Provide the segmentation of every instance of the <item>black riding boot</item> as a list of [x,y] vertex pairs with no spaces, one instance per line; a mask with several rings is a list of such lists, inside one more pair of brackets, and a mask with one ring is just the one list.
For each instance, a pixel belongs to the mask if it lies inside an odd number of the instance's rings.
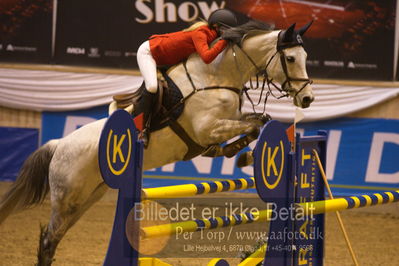
[[149,142],[149,132],[152,112],[156,98],[156,94],[151,93],[146,90],[145,89],[137,107],[137,109],[135,112],[136,115],[143,113],[143,120],[144,126],[142,134],[142,139],[145,147],[147,147]]

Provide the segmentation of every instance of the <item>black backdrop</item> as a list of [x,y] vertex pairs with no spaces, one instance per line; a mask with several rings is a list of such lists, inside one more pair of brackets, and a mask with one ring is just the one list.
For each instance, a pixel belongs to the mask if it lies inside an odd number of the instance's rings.
[[55,34],[55,55],[51,58],[52,2],[44,0],[2,0],[0,7],[1,20],[0,27],[0,60],[4,61],[52,63],[70,65],[128,68],[137,67],[136,58],[136,51],[140,44],[153,34],[176,31],[188,26],[190,22],[207,17],[211,11],[219,7],[228,7],[238,14],[242,23],[247,16],[261,20],[275,23],[277,28],[285,28],[296,21],[299,27],[311,20],[315,22],[306,35],[305,46],[308,52],[308,73],[313,78],[359,79],[366,80],[393,80],[394,39],[396,7],[396,0],[385,1],[371,0],[336,0],[332,1],[320,0],[296,1],[260,0],[205,0],[201,1],[183,0],[58,0],[57,19]]
[[140,44],[154,34],[177,31],[188,26],[191,22],[208,16],[211,10],[224,5],[224,1],[168,1],[158,0],[146,1],[118,0],[114,1],[104,0],[64,0],[59,2],[58,11],[56,62],[60,64],[93,65],[113,67],[137,67],[135,54]]
[[0,0],[0,60],[4,62],[19,62],[50,63],[51,57],[52,24],[53,2],[46,0]]

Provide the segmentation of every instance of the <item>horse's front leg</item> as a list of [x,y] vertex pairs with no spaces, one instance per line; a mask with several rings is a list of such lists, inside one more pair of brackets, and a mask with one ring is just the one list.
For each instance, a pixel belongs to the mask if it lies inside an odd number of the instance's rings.
[[[224,146],[220,146],[219,144],[211,145],[201,156],[214,157],[222,156],[229,157],[233,157],[240,151],[249,145],[252,141],[256,140],[259,134],[259,129],[272,118],[268,115],[258,114],[249,113],[251,114],[243,114],[238,122],[237,120],[220,119],[215,122],[214,127],[210,132],[211,132],[209,140],[213,141],[215,143],[221,143],[238,135],[245,135],[235,141]],[[253,163],[252,152],[252,151],[242,154],[237,161],[237,166],[242,167]]]
[[272,120],[271,116],[267,114],[257,113],[244,113],[243,115],[242,113],[240,120],[243,121],[244,121],[257,124],[260,128],[261,127],[267,123],[268,121]]
[[252,135],[259,133],[259,127],[256,123],[244,121],[224,119],[220,119],[215,121],[212,127],[209,132],[209,134],[207,137],[207,142],[211,144],[219,144],[231,139],[234,137],[241,135]]
[[[206,136],[207,145],[213,144],[201,155],[211,157],[216,157],[221,156],[232,157],[258,137],[259,131],[259,125],[252,122],[233,120],[224,119],[220,119],[215,121],[213,125],[207,133],[202,135]],[[219,144],[239,135],[244,135],[244,136],[224,146],[220,146]]]

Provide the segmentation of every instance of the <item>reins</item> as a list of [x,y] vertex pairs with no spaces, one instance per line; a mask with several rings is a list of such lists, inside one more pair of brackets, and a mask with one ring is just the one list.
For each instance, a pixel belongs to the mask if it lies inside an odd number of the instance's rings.
[[[303,86],[299,90],[295,92],[294,98],[309,84],[313,83],[312,79],[306,78],[293,78],[289,75],[287,66],[286,61],[286,56],[284,50],[288,46],[281,47],[277,46],[276,52],[271,56],[266,64],[264,69],[261,69],[249,55],[241,47],[237,45],[242,53],[244,54],[251,64],[255,67],[257,71],[256,76],[256,88],[253,87],[252,79],[250,79],[250,87],[243,85],[243,90],[247,98],[251,104],[254,113],[256,113],[255,106],[258,106],[261,102],[265,88],[266,83],[268,90],[265,97],[263,109],[262,114],[264,114],[266,107],[267,100],[269,95],[271,95],[277,99],[279,99],[290,96],[290,90],[287,90],[286,87],[291,88],[291,82],[299,81],[300,82],[304,82]],[[280,87],[274,82],[272,78],[269,78],[268,71],[267,71],[271,63],[278,53],[282,67],[283,71],[285,75],[285,80]],[[255,89],[259,88],[259,76],[263,77],[260,96],[256,105],[248,93],[248,89]],[[235,46],[234,44],[232,48],[235,62],[237,69],[239,69],[236,57]],[[272,91],[271,86],[272,86],[282,94],[280,96],[276,96]],[[297,44],[288,47],[293,47],[301,44]]]
[[188,78],[193,89],[193,91],[188,95],[181,100],[184,100],[190,97],[197,92],[201,91],[219,89],[226,89],[234,92],[239,95],[241,95],[242,94],[240,89],[234,87],[226,86],[210,86],[202,88],[196,88],[196,87],[187,68],[186,61],[184,61],[183,64],[186,74]]

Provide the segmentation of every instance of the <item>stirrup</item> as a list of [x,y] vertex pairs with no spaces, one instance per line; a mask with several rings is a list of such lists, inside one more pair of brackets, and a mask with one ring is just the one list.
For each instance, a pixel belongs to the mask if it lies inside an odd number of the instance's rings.
[[147,148],[149,144],[150,134],[149,130],[146,128],[141,132],[140,137],[140,138],[143,142],[144,146],[144,148]]
[[143,141],[144,147],[145,148],[147,148],[149,144],[150,138],[150,126],[152,117],[152,113],[153,112],[149,111],[147,121],[144,121],[144,128],[141,133],[141,140]]

